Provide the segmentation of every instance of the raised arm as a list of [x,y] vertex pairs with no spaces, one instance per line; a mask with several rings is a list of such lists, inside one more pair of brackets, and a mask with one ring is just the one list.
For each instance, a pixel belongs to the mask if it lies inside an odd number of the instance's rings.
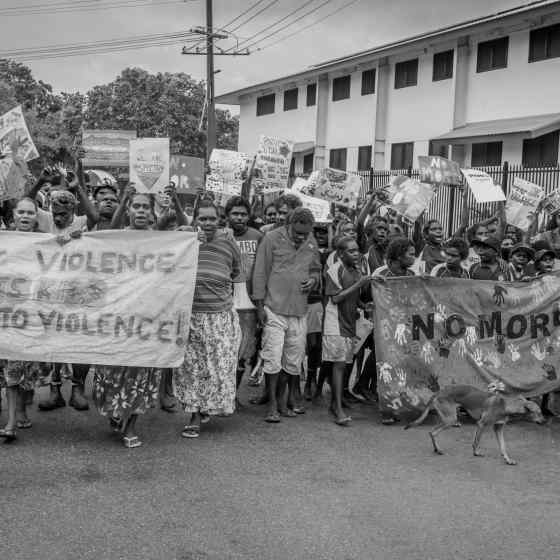
[[132,183],[127,185],[122,198],[114,214],[112,219],[110,229],[121,229],[128,202],[132,197],[136,191]]

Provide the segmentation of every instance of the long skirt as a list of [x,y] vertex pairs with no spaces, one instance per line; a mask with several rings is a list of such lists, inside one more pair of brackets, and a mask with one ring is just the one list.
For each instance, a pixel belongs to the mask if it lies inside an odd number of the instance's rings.
[[131,414],[143,414],[151,407],[153,403],[157,404],[161,370],[152,368],[143,368],[119,366],[96,366],[93,387],[93,400],[100,414],[126,422]]
[[184,362],[174,373],[176,397],[183,406],[185,411],[190,413],[199,412],[212,415],[233,413],[235,408],[236,386],[236,372],[241,335],[237,312],[232,310],[226,312],[216,313],[192,313],[188,340],[186,344]]

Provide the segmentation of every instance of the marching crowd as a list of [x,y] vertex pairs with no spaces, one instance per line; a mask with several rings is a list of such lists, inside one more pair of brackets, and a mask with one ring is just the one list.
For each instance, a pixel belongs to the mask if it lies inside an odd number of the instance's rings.
[[[353,422],[348,412],[356,402],[376,402],[377,378],[372,321],[374,310],[371,291],[383,278],[416,275],[507,281],[524,281],[555,270],[555,259],[560,249],[560,227],[554,216],[543,232],[536,232],[536,225],[525,233],[506,223],[502,205],[495,214],[481,223],[469,224],[466,217],[451,238],[445,240],[441,223],[433,219],[411,228],[386,206],[383,190],[372,193],[357,212],[337,208],[331,223],[317,223],[295,194],[286,193],[265,207],[238,196],[231,197],[223,208],[216,206],[210,193],[200,193],[193,208],[183,208],[172,184],[164,190],[172,203],[165,209],[155,209],[153,196],[136,192],[131,184],[122,191],[110,182],[87,191],[79,163],[75,172],[44,171],[23,199],[2,205],[2,228],[25,232],[43,232],[65,237],[70,243],[83,232],[107,229],[138,230],[181,230],[198,232],[199,256],[190,328],[182,366],[174,370],[107,365],[33,363],[3,360],[2,382],[6,390],[7,421],[0,435],[6,443],[16,439],[16,431],[32,427],[26,412],[38,385],[50,383],[49,396],[38,404],[41,411],[50,411],[67,405],[60,389],[64,378],[70,376],[72,387],[69,405],[80,411],[90,408],[83,389],[87,375],[93,373],[92,399],[98,411],[109,419],[111,428],[122,435],[123,444],[130,449],[142,445],[136,429],[136,419],[156,404],[170,413],[183,409],[188,418],[181,436],[194,439],[212,415],[232,415],[238,403],[237,394],[243,378],[256,387],[264,377],[262,393],[250,402],[266,406],[265,421],[274,424],[305,413],[305,402],[321,398],[325,381],[331,386],[329,411],[337,425],[348,426]],[[382,413],[382,423],[390,424],[398,419]]]

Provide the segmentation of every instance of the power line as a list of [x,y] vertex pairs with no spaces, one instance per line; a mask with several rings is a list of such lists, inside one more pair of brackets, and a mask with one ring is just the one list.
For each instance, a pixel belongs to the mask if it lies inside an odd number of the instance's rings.
[[26,7],[16,7],[0,8],[0,15],[5,16],[17,16],[36,15],[94,11],[102,9],[115,9],[126,8],[174,5],[184,4],[195,0],[163,0],[159,1],[149,0],[126,0],[119,2],[115,0],[109,0],[106,2],[96,0],[92,2],[89,0],[78,0],[71,3],[67,2],[47,5],[43,4]]
[[[262,13],[278,2],[278,0],[272,0],[271,2],[262,8],[254,14],[249,18],[234,28],[227,31],[230,33],[232,33],[248,23],[257,17]],[[260,5],[261,2],[256,3]]]
[[303,9],[310,4],[316,0],[308,0],[297,8],[281,18],[275,22],[267,26],[251,36],[244,40],[239,43],[236,48],[238,48],[242,45],[247,43],[259,35],[274,27],[283,22],[287,19],[299,12]]
[[333,16],[352,5],[356,3],[361,0],[350,0],[350,1],[333,11],[329,13],[317,20],[301,28],[266,45],[262,47],[255,49],[255,51],[261,51],[269,48],[283,41],[316,25]]

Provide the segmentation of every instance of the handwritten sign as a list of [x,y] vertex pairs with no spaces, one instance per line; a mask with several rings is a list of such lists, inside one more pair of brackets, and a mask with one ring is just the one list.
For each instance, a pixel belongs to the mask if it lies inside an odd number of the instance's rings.
[[356,208],[359,194],[362,185],[361,178],[357,175],[334,169],[326,168],[312,172],[308,179],[307,184],[300,190],[303,194],[328,201],[338,205],[350,208]]
[[62,362],[149,367],[178,367],[184,359],[184,345],[187,338],[197,268],[198,246],[196,234],[183,232],[113,231],[109,230],[87,234],[62,246],[49,234],[11,232],[0,231],[0,257],[4,271],[0,285],[3,305],[0,309],[0,358],[16,360]]
[[130,141],[130,181],[134,183],[137,191],[142,192],[154,193],[162,190],[169,182],[170,159],[169,154],[169,138],[143,138]]
[[11,154],[16,159],[21,159],[25,161],[30,161],[40,156],[34,144],[26,124],[21,105],[0,116],[0,155]]
[[486,173],[482,171],[474,169],[461,169],[462,174],[463,174],[472,193],[477,203],[483,203],[501,201],[505,201],[506,198],[500,186],[495,185],[493,179]]
[[206,189],[214,193],[216,202],[220,204],[225,204],[230,197],[241,195],[244,172],[246,171],[247,159],[246,155],[235,151],[219,149],[213,149],[208,163],[210,171],[206,178]]
[[136,131],[99,129],[99,130],[88,129],[83,131],[82,140],[82,145],[85,151],[83,165],[90,167],[96,166],[107,167],[127,167],[129,164],[130,141],[137,138]]
[[19,199],[24,196],[29,170],[24,159],[14,158],[12,154],[8,154],[0,158],[0,202],[9,199]]
[[544,198],[541,206],[543,211],[550,215],[557,214],[560,210],[560,189],[554,191],[548,195]]
[[331,204],[325,200],[308,196],[295,188],[285,190],[285,193],[290,193],[296,195],[301,200],[303,208],[308,208],[312,212],[316,222],[323,223],[332,222],[332,217],[330,214],[330,208]]
[[516,176],[513,183],[505,207],[506,219],[507,223],[515,226],[523,231],[527,231],[531,224],[538,205],[544,195],[544,191],[540,186],[524,180]]
[[418,156],[421,177],[421,181],[425,183],[440,184],[459,185],[463,182],[460,168],[456,162],[439,156]]
[[430,185],[405,176],[398,176],[393,178],[388,189],[389,201],[389,206],[402,216],[412,222],[416,221],[420,216],[428,207],[435,193],[434,188]]
[[256,156],[254,175],[252,181],[253,186],[258,190],[264,191],[269,190],[286,188],[288,184],[289,174],[293,148],[293,142],[287,140],[261,135]]

